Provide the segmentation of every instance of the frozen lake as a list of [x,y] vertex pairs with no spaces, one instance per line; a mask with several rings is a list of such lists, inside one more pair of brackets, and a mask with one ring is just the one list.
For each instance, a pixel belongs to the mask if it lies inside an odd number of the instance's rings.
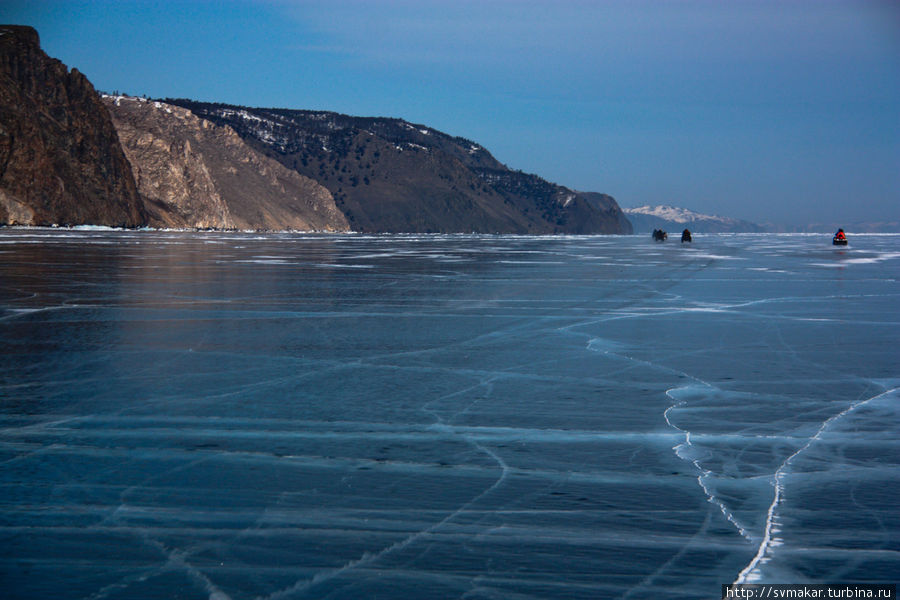
[[900,235],[851,235],[849,248],[833,248],[828,235],[697,235],[693,244],[653,243],[648,236],[594,237],[277,235],[0,229],[0,584],[5,598],[162,599],[563,599],[718,598],[721,583],[896,582],[900,567]]

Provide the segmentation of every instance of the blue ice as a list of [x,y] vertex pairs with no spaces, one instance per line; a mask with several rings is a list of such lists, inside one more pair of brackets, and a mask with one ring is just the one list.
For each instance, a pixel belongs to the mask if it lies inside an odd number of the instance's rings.
[[898,368],[900,235],[852,235],[850,247],[834,249],[827,235],[696,234],[692,245],[653,243],[648,236],[404,236],[4,229],[0,231],[0,575],[6,597],[250,599],[357,598],[713,598],[730,582],[891,583],[900,569]]

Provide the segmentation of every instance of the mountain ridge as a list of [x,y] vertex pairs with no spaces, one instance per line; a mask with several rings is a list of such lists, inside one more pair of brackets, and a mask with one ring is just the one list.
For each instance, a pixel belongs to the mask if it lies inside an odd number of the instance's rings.
[[635,232],[649,232],[655,229],[665,229],[674,230],[686,228],[696,233],[758,232],[766,231],[762,226],[748,221],[715,215],[710,215],[696,212],[689,209],[667,205],[647,205],[633,208],[623,208],[623,211],[632,222]]
[[249,148],[230,127],[215,125],[180,107],[133,97],[104,95],[103,100],[115,124],[125,153],[132,165],[140,193],[152,225],[157,227],[231,229],[348,231],[349,225],[328,191],[316,182],[293,171]]
[[146,102],[101,97],[84,75],[43,52],[37,31],[28,26],[0,26],[0,224],[142,226],[202,228],[308,229],[381,233],[478,233],[563,234],[632,233],[631,225],[612,196],[589,192],[578,192],[535,175],[507,168],[477,142],[392,117],[356,117],[328,111],[253,108],[180,99]]
[[631,233],[631,226],[614,200],[602,207],[581,193],[545,180],[536,175],[513,171],[495,159],[483,146],[465,138],[452,136],[430,127],[391,117],[358,117],[327,111],[252,107],[166,98],[165,102],[186,108],[217,124],[231,126],[247,143],[289,168],[318,181],[332,193],[354,230],[372,232],[572,233]]

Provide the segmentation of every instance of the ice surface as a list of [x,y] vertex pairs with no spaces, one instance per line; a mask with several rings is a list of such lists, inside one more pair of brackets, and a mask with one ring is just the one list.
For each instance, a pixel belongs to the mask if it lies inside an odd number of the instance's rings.
[[696,236],[692,245],[653,243],[648,236],[594,237],[289,235],[6,229],[0,233],[0,578],[5,597],[263,599],[340,598],[714,598],[728,582],[894,582],[900,569],[899,300],[900,235],[852,235],[850,247],[833,248],[829,236],[727,234]]

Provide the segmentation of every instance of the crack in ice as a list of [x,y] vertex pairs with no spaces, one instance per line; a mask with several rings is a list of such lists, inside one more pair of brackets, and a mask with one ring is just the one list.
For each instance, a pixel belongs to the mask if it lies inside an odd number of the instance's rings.
[[900,386],[883,392],[867,399],[855,402],[839,413],[825,420],[816,433],[805,444],[788,457],[776,470],[771,479],[771,484],[774,488],[773,500],[767,511],[764,534],[757,551],[750,563],[741,571],[732,585],[738,585],[757,580],[759,575],[753,573],[759,565],[765,563],[767,554],[770,547],[778,545],[779,541],[772,536],[777,532],[775,516],[784,491],[783,477],[792,460],[805,451],[814,443],[820,440],[823,434],[831,424],[864,405],[877,399],[900,390]]

